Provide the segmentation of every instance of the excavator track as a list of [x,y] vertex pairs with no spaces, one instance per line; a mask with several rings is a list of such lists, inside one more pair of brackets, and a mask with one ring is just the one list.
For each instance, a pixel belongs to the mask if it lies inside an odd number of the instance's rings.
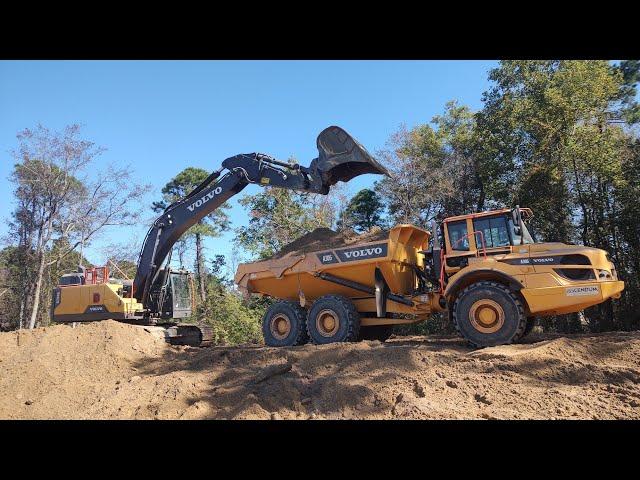
[[213,341],[213,330],[210,326],[202,324],[187,324],[184,323],[171,326],[166,329],[168,334],[167,341],[172,345],[184,345],[198,347],[206,347],[211,345]]

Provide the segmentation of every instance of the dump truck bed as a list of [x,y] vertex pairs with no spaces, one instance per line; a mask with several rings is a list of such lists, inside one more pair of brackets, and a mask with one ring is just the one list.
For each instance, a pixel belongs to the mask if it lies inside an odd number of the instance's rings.
[[[241,264],[235,276],[235,281],[242,291],[253,293],[258,293],[281,299],[308,302],[312,302],[319,297],[330,294],[340,295],[354,299],[371,299],[374,295],[321,278],[323,273],[345,281],[344,283],[354,282],[375,289],[375,269],[379,268],[392,293],[410,298],[417,285],[415,267],[423,268],[423,258],[419,251],[427,248],[430,235],[429,231],[410,225],[402,224],[391,229],[388,234],[373,241],[358,242],[344,247],[321,249],[300,254],[293,252],[282,257],[263,261]],[[389,311],[396,311],[404,313],[415,313],[415,309],[407,305],[397,304],[395,309],[390,305]],[[362,310],[368,302],[359,302],[358,310]]]

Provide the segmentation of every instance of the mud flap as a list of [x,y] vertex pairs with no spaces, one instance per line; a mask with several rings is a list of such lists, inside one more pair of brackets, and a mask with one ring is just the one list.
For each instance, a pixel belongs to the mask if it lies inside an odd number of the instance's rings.
[[382,273],[380,269],[376,266],[375,273],[375,292],[376,310],[376,314],[378,318],[382,318],[386,317],[387,309],[387,300],[390,290]]

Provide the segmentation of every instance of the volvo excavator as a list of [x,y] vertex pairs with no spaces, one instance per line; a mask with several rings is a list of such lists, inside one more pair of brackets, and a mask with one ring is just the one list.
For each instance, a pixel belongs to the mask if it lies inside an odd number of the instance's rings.
[[52,321],[60,323],[86,322],[110,319],[142,325],[164,325],[169,343],[203,346],[212,342],[212,332],[209,326],[175,322],[191,316],[193,305],[193,292],[188,271],[169,268],[170,254],[173,246],[187,230],[251,184],[281,188],[327,195],[331,186],[340,181],[346,182],[362,174],[388,174],[385,168],[372,157],[363,146],[340,127],[332,126],[322,131],[317,138],[318,157],[312,160],[309,167],[283,162],[263,153],[238,154],[223,161],[222,166],[185,197],[168,206],[150,227],[139,254],[136,274],[133,280],[111,278],[108,267],[85,269],[63,275],[53,292],[51,313]]

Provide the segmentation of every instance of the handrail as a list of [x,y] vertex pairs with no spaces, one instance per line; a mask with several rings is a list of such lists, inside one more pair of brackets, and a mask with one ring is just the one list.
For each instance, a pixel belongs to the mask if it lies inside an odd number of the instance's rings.
[[[454,250],[456,245],[461,241],[466,238],[470,237],[471,235],[480,234],[482,246],[482,251],[485,258],[486,260],[486,247],[483,232],[478,230],[479,231],[474,231],[466,234],[456,241],[452,247],[453,251]],[[475,253],[476,251],[475,256],[478,257],[478,250],[476,247]]]
[[[452,249],[461,241],[465,238],[467,238],[471,235],[479,234],[481,238],[482,247],[482,251],[485,259],[487,258],[486,251],[486,246],[484,238],[484,235],[482,231],[474,231],[464,235],[453,244]],[[441,250],[441,260],[440,279],[439,277],[440,285],[440,292],[442,293],[444,290],[444,280],[445,264],[447,256],[444,254],[444,250]],[[476,247],[475,253],[475,257],[478,257],[478,250]]]
[[99,284],[108,282],[109,274],[109,269],[106,265],[102,267],[93,267],[85,270],[84,274],[85,276],[85,284]]

